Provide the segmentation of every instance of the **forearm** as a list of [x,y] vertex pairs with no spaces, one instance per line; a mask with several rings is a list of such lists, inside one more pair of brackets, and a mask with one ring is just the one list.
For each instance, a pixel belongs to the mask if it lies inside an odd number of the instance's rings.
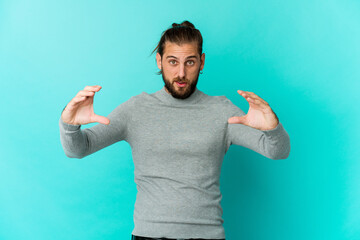
[[67,156],[71,158],[82,158],[86,156],[89,149],[89,142],[87,136],[81,129],[81,125],[74,125],[68,124],[62,121],[61,117],[60,116],[59,122],[60,134],[60,138],[63,149],[66,155]]
[[290,152],[290,139],[288,134],[281,123],[279,123],[276,128],[272,129],[273,130],[262,131],[264,135],[264,137],[260,138],[259,141],[259,146],[263,151],[265,156],[271,159],[285,159],[289,156]]
[[91,154],[110,145],[119,141],[126,140],[127,132],[127,124],[128,120],[127,116],[128,110],[125,109],[127,102],[121,104],[110,113],[107,117],[110,121],[108,125],[99,123],[89,128],[81,129],[81,125],[74,125],[68,124],[62,121],[61,116],[59,121],[60,133],[60,139],[65,153],[67,157],[74,158],[82,158]]
[[250,149],[262,155],[271,159],[285,159],[289,156],[290,150],[290,139],[288,134],[285,130],[280,121],[276,128],[271,130],[267,130],[263,131],[256,129],[240,124],[233,124],[229,125],[229,139],[231,144],[239,145]]

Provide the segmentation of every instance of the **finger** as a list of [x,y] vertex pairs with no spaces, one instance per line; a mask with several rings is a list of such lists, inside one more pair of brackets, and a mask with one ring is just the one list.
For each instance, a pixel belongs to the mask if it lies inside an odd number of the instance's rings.
[[96,122],[108,125],[110,122],[110,120],[106,117],[98,115],[95,115],[92,120],[95,122]]
[[254,103],[255,105],[255,101],[256,99],[248,94],[246,91],[238,90],[238,92],[241,96],[245,98],[246,102],[247,100],[249,104]]
[[95,92],[91,91],[81,90],[81,92],[80,90],[76,96],[86,96],[84,97],[89,96],[94,96]]
[[88,98],[84,96],[77,96],[73,98],[68,104],[69,107],[74,107],[78,105],[79,103],[83,102]]
[[259,100],[257,99],[253,99],[255,100],[250,100],[249,104],[251,108],[253,108],[261,111],[266,114],[269,113],[273,112],[270,106],[266,104],[265,104]]
[[73,100],[73,103],[77,103],[82,102],[86,99],[86,96],[77,96],[79,97],[75,97]]
[[257,95],[253,93],[250,92],[250,94],[253,98],[257,99],[266,105],[269,105],[265,100],[261,98]]
[[243,97],[244,97],[247,101],[249,97],[250,98],[251,97],[247,94],[246,93],[245,91],[240,90],[236,91]]
[[92,91],[96,92],[100,90],[102,87],[98,85],[94,85],[96,86],[87,86],[83,89],[86,91]]
[[252,92],[248,91],[242,91],[240,90],[238,91],[243,92],[249,96],[253,98],[258,99],[264,103],[264,104],[269,105],[265,100],[259,97],[259,96]]
[[238,123],[236,124],[241,124],[245,122],[245,116],[240,117],[236,116],[232,117],[231,116],[228,120],[228,123],[230,124],[234,124]]
[[249,97],[247,100],[251,108],[252,107],[258,109],[262,109],[271,108],[266,104],[264,103],[260,100],[255,98]]

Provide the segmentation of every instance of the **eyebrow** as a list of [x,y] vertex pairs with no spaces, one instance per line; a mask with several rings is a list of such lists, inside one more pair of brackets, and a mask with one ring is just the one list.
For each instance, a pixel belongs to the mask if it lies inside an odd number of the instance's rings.
[[[197,56],[194,55],[186,57],[186,59],[195,58],[197,58]],[[167,56],[166,59],[171,58],[179,59],[177,57],[170,55],[171,56]]]

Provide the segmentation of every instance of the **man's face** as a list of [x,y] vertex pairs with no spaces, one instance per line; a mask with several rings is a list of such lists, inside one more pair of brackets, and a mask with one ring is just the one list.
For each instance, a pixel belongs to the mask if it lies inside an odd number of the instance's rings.
[[195,90],[198,80],[200,70],[204,68],[205,54],[203,53],[200,58],[197,47],[197,45],[195,42],[189,43],[184,43],[181,45],[177,45],[176,43],[166,42],[162,59],[159,53],[157,53],[156,58],[158,67],[162,70],[162,77],[165,84],[165,90],[175,98],[184,99],[190,96]]

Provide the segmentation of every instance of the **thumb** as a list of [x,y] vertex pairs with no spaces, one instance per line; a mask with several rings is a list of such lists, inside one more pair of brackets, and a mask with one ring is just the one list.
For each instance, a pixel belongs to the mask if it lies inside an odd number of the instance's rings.
[[228,119],[228,123],[231,124],[241,124],[245,123],[245,116],[237,117],[239,116],[233,116],[235,117],[231,117]]
[[95,115],[93,119],[95,123],[96,122],[97,122],[99,123],[108,125],[110,122],[110,120],[106,117],[98,115]]

